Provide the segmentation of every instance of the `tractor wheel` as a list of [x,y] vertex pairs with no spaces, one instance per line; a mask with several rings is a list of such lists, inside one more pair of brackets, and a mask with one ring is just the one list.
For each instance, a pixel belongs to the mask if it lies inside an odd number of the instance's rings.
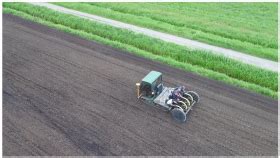
[[179,108],[175,108],[171,110],[171,114],[173,118],[174,119],[176,119],[174,120],[181,123],[186,121],[186,115],[183,110],[184,109]]
[[194,101],[196,101],[196,103],[198,103],[200,99],[198,94],[196,92],[192,91],[190,91],[186,92],[192,96]]

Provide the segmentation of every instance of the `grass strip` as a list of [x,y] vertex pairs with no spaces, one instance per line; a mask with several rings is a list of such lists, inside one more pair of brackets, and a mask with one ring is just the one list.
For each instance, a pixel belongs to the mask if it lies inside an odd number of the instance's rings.
[[[277,5],[269,3],[261,3],[256,5],[245,3],[240,3],[224,5],[217,3],[212,3],[209,5],[193,3],[167,3],[112,3],[67,3],[60,2],[55,4],[68,8],[113,19],[132,24],[165,32],[211,44],[240,51],[252,55],[272,60],[277,61],[278,57],[277,48]],[[260,14],[260,9],[270,7],[268,13]],[[237,9],[229,13],[228,13],[231,8],[235,8]],[[250,8],[251,14],[246,11]],[[226,14],[219,14],[220,13],[226,12]],[[216,10],[216,12],[211,12],[212,10]],[[250,15],[249,19],[245,17]],[[235,12],[239,10],[238,14]]]
[[[132,53],[165,63],[181,69],[194,72],[210,78],[219,80],[263,94],[276,98],[277,98],[277,91],[257,84],[244,81],[231,77],[227,74],[207,69],[207,66],[211,66],[211,64],[205,64],[206,68],[201,67],[199,64],[193,64],[188,62],[189,58],[185,58],[186,54],[191,55],[203,55],[201,59],[208,62],[208,59],[215,59],[216,64],[222,62],[222,67],[232,62],[235,64],[233,68],[243,66],[258,70],[260,74],[265,73],[261,76],[271,75],[267,78],[275,77],[276,82],[275,83],[277,88],[277,73],[272,72],[259,69],[224,58],[207,53],[196,51],[190,51],[179,47],[179,46],[153,39],[142,35],[100,24],[95,23],[91,21],[53,11],[45,8],[23,3],[4,3],[4,13],[8,13],[23,17],[24,18],[67,32],[92,40],[98,41],[105,44],[122,49],[126,50]],[[133,39],[137,40],[148,40],[143,45],[141,43],[134,43],[126,42]],[[172,53],[172,50],[175,50],[179,48],[185,52],[178,52]],[[75,22],[70,25],[66,22]],[[116,38],[120,35],[124,35],[120,38]],[[127,39],[124,41],[120,39],[125,38]],[[248,76],[245,72],[243,75]],[[181,59],[178,55],[182,55]],[[258,78],[258,75],[253,76]],[[163,45],[168,47],[162,47]],[[198,59],[197,63],[200,63]],[[91,31],[95,30],[95,32]],[[148,48],[152,47],[152,49]]]

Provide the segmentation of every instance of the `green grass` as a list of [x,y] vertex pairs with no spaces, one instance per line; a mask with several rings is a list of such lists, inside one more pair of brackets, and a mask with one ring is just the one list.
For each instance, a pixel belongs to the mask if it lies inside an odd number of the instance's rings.
[[277,50],[278,46],[277,31],[277,3],[54,3],[71,9],[72,9],[113,19],[132,24],[165,32],[184,37],[219,46],[239,51],[256,56],[272,60],[277,61],[278,57]]
[[270,96],[277,99],[277,89],[278,85],[277,80],[277,73],[261,69],[219,56],[206,52],[189,50],[184,47],[162,41],[129,31],[116,28],[73,16],[60,13],[45,8],[23,3],[3,3],[4,9],[3,8],[4,13],[10,13],[24,18],[33,21],[67,32],[92,40],[128,51],[129,52],[147,58],[165,63],[178,68],[196,73],[206,77],[222,81],[230,84],[245,88],[255,92]]

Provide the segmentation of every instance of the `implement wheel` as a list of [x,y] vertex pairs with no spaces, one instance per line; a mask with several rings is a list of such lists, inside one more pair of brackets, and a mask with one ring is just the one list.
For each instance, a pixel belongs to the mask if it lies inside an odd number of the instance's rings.
[[171,110],[171,114],[172,116],[175,120],[176,121],[181,123],[186,121],[186,115],[183,110],[184,109],[179,108],[175,108]]
[[184,92],[183,97],[187,99],[190,103],[191,105],[194,101],[192,95],[187,93],[185,93]]
[[198,94],[196,92],[192,91],[190,91],[186,92],[192,96],[194,101],[196,101],[196,103],[198,103],[200,99]]

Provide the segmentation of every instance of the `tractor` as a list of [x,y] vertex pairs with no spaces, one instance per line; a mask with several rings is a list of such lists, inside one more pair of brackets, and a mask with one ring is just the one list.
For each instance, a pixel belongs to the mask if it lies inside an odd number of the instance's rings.
[[171,113],[172,117],[178,122],[185,122],[186,120],[187,115],[194,105],[199,102],[199,96],[196,92],[192,91],[186,91],[184,87],[184,86],[177,87],[175,88],[169,87],[165,87],[162,82],[162,73],[156,71],[152,71],[146,75],[142,80],[141,83],[136,83],[137,91],[137,98],[147,104],[155,106],[160,108]]

